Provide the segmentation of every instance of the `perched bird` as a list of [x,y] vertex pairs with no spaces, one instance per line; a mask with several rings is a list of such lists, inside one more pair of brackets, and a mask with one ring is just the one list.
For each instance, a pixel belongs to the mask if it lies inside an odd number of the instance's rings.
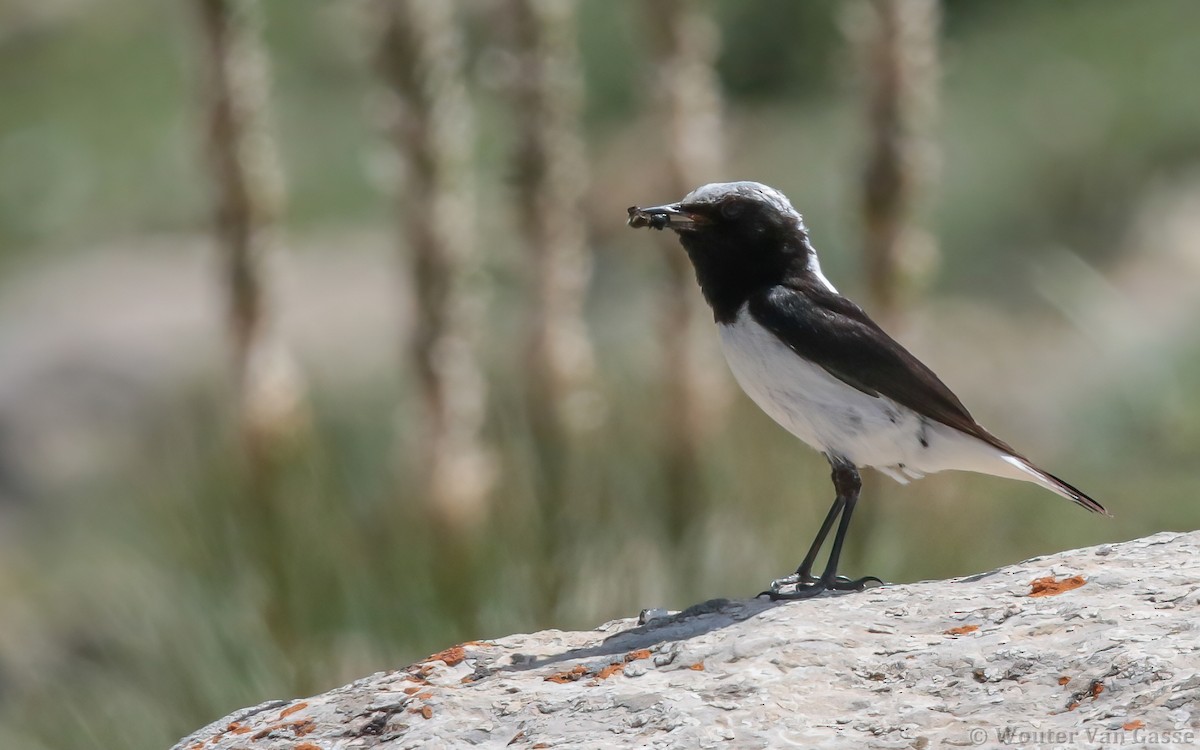
[[[1089,510],[1107,515],[1107,510],[1083,492],[1043,470],[978,424],[960,401],[934,373],[886,333],[824,277],[802,217],[780,191],[754,181],[706,184],[672,205],[629,209],[629,226],[674,230],[690,258],[703,294],[714,314],[724,355],[739,385],[764,412],[795,436],[824,454],[831,466],[836,499],[803,561],[793,575],[773,581],[768,594],[773,599],[804,599],[827,590],[860,590],[880,580],[871,576],[853,580],[837,574],[839,556],[861,486],[858,467],[873,467],[902,483],[943,470],[964,470],[1036,483]],[[818,578],[811,573],[817,556],[835,522],[837,527],[826,567]]]

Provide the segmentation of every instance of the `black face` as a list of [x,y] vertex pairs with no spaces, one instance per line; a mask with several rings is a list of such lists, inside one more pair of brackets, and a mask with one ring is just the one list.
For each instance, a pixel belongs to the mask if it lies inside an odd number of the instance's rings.
[[736,193],[680,203],[679,210],[693,218],[689,224],[678,228],[680,240],[693,264],[700,285],[719,322],[730,322],[750,294],[762,288],[784,283],[805,273],[812,251],[800,217],[788,206],[786,210],[756,195]]
[[630,207],[628,222],[630,226],[675,230],[688,254],[705,297],[719,322],[729,322],[735,318],[739,309],[753,292],[782,283],[799,283],[812,274],[808,271],[813,252],[801,217],[781,192],[755,182],[732,182],[706,185],[694,191],[678,203],[647,208]]

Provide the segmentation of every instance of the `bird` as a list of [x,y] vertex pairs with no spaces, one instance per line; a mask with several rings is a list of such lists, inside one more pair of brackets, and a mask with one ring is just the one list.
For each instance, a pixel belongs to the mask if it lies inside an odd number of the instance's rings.
[[[787,431],[824,455],[830,466],[836,498],[796,573],[774,580],[764,594],[775,600],[804,599],[829,591],[859,591],[883,584],[876,576],[851,579],[838,574],[838,562],[861,488],[860,468],[871,467],[902,483],[945,470],[960,470],[1032,482],[1094,512],[1111,516],[1097,500],[1038,466],[981,426],[937,375],[874,322],[859,305],[841,294],[823,273],[803,217],[781,191],[754,181],[703,184],[676,203],[627,209],[629,227],[674,230],[693,267],[703,297],[711,308],[725,359],[740,387],[758,407]],[[813,575],[818,555],[835,523],[837,527],[823,572]]]

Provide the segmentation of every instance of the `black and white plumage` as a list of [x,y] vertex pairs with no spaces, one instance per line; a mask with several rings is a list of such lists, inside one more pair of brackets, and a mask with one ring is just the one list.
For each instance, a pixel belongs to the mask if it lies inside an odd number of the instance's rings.
[[[901,482],[944,470],[964,470],[1036,483],[1092,511],[1107,514],[1103,507],[1078,489],[1043,470],[978,424],[960,401],[934,373],[872,321],[858,305],[839,294],[823,274],[802,218],[781,192],[753,181],[704,185],[673,205],[629,209],[630,226],[675,230],[694,267],[703,295],[713,310],[723,351],[735,378],[748,396],[778,424],[829,458],[838,498],[797,574],[772,584],[772,598],[802,598],[827,589],[858,589],[877,578],[852,581],[836,575],[837,559],[859,489],[858,467],[873,467]],[[811,575],[812,564],[835,520],[841,519],[825,572],[817,579]]]

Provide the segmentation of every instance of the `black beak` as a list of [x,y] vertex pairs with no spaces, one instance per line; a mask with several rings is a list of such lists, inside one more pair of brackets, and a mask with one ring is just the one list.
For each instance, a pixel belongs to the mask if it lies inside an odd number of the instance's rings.
[[660,230],[668,228],[679,230],[691,229],[701,225],[702,219],[695,214],[684,210],[679,203],[645,208],[634,206],[628,209],[628,226],[635,228],[647,227]]

